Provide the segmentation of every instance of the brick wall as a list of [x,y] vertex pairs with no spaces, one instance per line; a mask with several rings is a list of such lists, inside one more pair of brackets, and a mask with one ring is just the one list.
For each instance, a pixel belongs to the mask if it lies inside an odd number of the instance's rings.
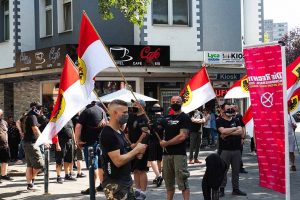
[[33,80],[31,81],[26,81],[14,83],[14,114],[15,120],[18,119],[19,119],[23,112],[24,112],[29,109],[29,104],[34,101],[40,101],[40,81],[37,81]]

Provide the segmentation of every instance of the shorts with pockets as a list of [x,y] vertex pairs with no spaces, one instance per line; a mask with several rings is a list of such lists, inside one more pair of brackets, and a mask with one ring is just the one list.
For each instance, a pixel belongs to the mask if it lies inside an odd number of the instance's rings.
[[163,158],[163,176],[167,190],[174,190],[175,186],[175,179],[178,186],[178,189],[182,191],[188,189],[189,189],[188,177],[191,175],[187,169],[187,156],[185,155],[164,155]]
[[34,144],[36,143],[29,142],[25,142],[25,140],[23,146],[24,148],[25,158],[27,165],[27,167],[30,167],[36,169],[42,169],[44,166],[44,161],[43,157],[41,153],[40,147],[35,147]]

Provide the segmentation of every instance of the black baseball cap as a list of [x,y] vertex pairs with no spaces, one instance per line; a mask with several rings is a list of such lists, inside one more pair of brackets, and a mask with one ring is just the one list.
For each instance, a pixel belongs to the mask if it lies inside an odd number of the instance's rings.
[[33,102],[31,103],[30,104],[30,108],[34,107],[39,108],[44,106],[38,102]]

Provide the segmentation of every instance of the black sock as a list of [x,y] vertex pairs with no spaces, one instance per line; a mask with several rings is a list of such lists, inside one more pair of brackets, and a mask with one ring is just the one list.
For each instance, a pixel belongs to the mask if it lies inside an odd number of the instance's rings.
[[34,183],[35,179],[32,179],[32,186]]

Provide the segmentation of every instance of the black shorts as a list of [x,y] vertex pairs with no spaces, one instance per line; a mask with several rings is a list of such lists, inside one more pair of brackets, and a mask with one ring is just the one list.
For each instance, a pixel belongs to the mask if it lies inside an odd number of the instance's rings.
[[0,163],[8,163],[10,159],[10,152],[8,147],[3,148],[2,146],[0,149]]
[[132,171],[137,170],[144,171],[148,171],[149,169],[147,165],[148,161],[148,153],[149,155],[148,148],[145,153],[142,158],[143,159],[139,159],[135,158],[136,159],[132,160]]
[[74,148],[72,140],[67,140],[69,141],[60,142],[61,151],[55,151],[55,156],[56,164],[61,165],[63,161],[64,162],[72,163],[73,162]]
[[149,150],[148,161],[162,161],[163,150],[159,143],[150,143],[149,146]]

